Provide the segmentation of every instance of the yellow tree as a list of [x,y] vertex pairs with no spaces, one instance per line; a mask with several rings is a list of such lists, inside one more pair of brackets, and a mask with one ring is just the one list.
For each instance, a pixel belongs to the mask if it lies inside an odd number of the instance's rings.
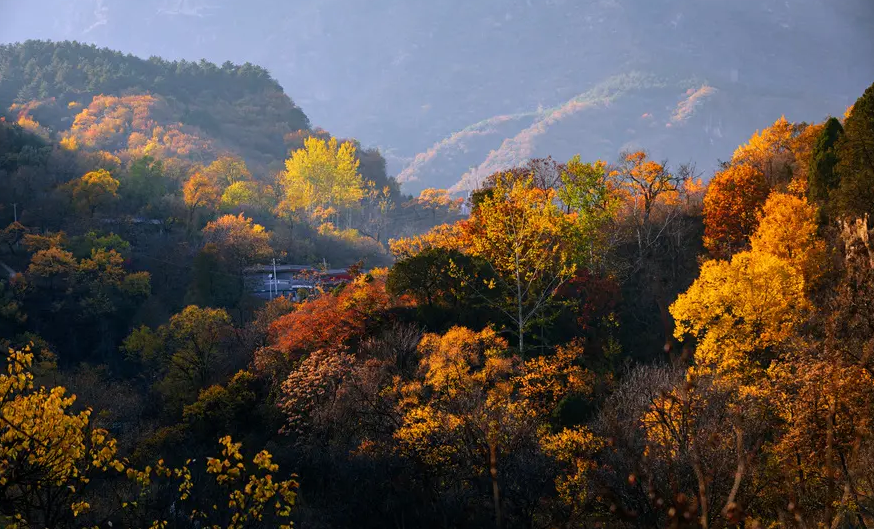
[[728,261],[712,260],[704,263],[699,278],[669,308],[676,321],[675,337],[679,339],[692,338],[696,340],[695,363],[700,372],[714,372],[741,383],[750,383],[761,374],[780,346],[792,338],[797,327],[804,319],[809,307],[805,292],[803,276],[791,263],[772,254],[761,252],[741,252]]
[[785,116],[781,116],[773,125],[755,133],[747,143],[737,148],[732,158],[732,165],[748,165],[763,174],[768,185],[773,186],[779,183],[785,183],[790,181],[795,170],[795,150],[798,146],[796,139],[802,127],[788,121]]
[[189,214],[188,222],[190,226],[195,214],[196,208],[203,207],[214,209],[218,207],[221,201],[222,191],[216,182],[205,175],[201,172],[197,171],[188,178],[183,187],[183,196],[185,204],[188,206]]
[[495,187],[486,192],[468,221],[461,224],[462,231],[460,245],[468,254],[485,259],[494,270],[496,280],[487,285],[489,289],[497,289],[498,297],[483,296],[514,323],[520,353],[524,353],[524,336],[530,326],[546,315],[553,302],[556,290],[575,274],[578,246],[576,242],[579,234],[571,217],[563,213],[556,204],[556,195],[554,189],[541,189],[534,186],[531,178],[521,178],[500,174],[495,176]]
[[103,169],[87,173],[79,179],[74,181],[70,185],[71,196],[77,208],[88,212],[93,217],[97,208],[108,204],[117,198],[117,193],[119,186],[119,181],[112,177],[110,173]]
[[270,194],[272,194],[272,190],[269,186],[265,189],[257,183],[253,181],[238,181],[229,185],[222,194],[221,199],[221,206],[225,211],[246,208],[252,208],[260,210],[269,210],[270,204]]
[[35,388],[31,371],[33,356],[27,349],[23,351],[9,350],[6,360],[7,368],[5,373],[0,373],[0,504],[4,505],[0,521],[15,527],[60,527],[69,524],[75,517],[89,509],[89,504],[81,499],[83,490],[89,486],[92,478],[112,468],[121,471],[123,466],[115,459],[116,442],[110,438],[105,430],[91,428],[90,421],[91,409],[75,412],[71,409],[76,399],[74,395],[68,395],[63,387]]
[[577,343],[559,349],[556,354],[523,362],[491,328],[476,332],[464,327],[453,327],[444,334],[425,334],[419,344],[421,378],[400,387],[402,421],[394,436],[397,450],[404,456],[416,459],[444,477],[447,482],[489,479],[497,527],[502,527],[502,499],[501,482],[512,482],[514,469],[505,463],[516,451],[541,451],[554,460],[558,467],[556,482],[561,498],[571,508],[585,502],[587,476],[592,467],[591,454],[600,444],[586,428],[569,429],[551,435],[547,426],[551,412],[564,397],[574,393],[587,395],[591,390],[592,375],[578,365],[582,350]]
[[359,162],[356,157],[356,148],[351,142],[344,142],[341,146],[334,137],[328,141],[315,137],[305,139],[304,147],[293,152],[291,157],[286,161],[285,170],[278,176],[278,182],[283,191],[283,200],[280,206],[283,210],[290,211],[304,210],[311,212],[316,208],[328,209],[333,208],[347,209],[356,206],[364,196],[364,185],[361,176],[358,172]]
[[[501,495],[498,479],[498,454],[515,446],[525,434],[533,432],[534,428],[529,411],[512,399],[511,377],[519,368],[519,359],[508,352],[507,343],[492,330],[486,329],[479,333],[463,327],[453,327],[445,335],[429,334],[424,336],[418,347],[421,356],[420,369],[424,376],[424,382],[411,382],[401,391],[409,396],[402,402],[403,422],[394,435],[399,451],[404,455],[422,461],[425,465],[444,470],[472,468],[474,477],[490,476],[497,526],[501,527]],[[469,453],[482,454],[472,461],[465,456]]]
[[20,529],[27,527],[97,527],[98,520],[105,519],[107,512],[96,512],[88,499],[97,496],[103,508],[111,497],[106,489],[92,490],[105,478],[129,479],[140,491],[139,497],[119,498],[120,505],[112,506],[114,516],[121,516],[127,526],[141,526],[166,527],[168,523],[141,511],[140,501],[157,481],[174,479],[178,497],[173,503],[180,509],[187,509],[191,520],[198,520],[207,526],[240,529],[268,520],[278,527],[289,529],[291,509],[295,502],[297,484],[293,477],[287,480],[274,479],[280,469],[266,450],[259,451],[248,465],[243,456],[241,443],[234,443],[228,435],[219,440],[223,448],[219,457],[206,459],[206,473],[216,485],[227,493],[226,500],[217,502],[196,492],[189,459],[180,468],[168,468],[162,459],[140,471],[117,457],[117,442],[105,430],[92,427],[90,408],[74,412],[75,395],[69,395],[64,387],[35,387],[32,371],[33,354],[27,348],[23,351],[8,350],[5,372],[0,373],[0,522],[5,527]]
[[36,285],[43,285],[50,291],[66,289],[67,284],[77,270],[78,264],[73,254],[55,245],[46,249],[37,251],[32,257],[26,273],[27,281]]
[[751,239],[752,251],[767,253],[785,260],[799,271],[803,275],[807,288],[813,287],[822,274],[825,264],[825,243],[817,235],[817,208],[808,203],[806,198],[783,193],[772,193],[767,200],[760,216],[759,225]]
[[396,259],[400,260],[413,257],[426,250],[430,249],[461,250],[465,248],[463,233],[465,231],[466,221],[457,223],[438,225],[425,234],[407,238],[389,240],[389,249]]

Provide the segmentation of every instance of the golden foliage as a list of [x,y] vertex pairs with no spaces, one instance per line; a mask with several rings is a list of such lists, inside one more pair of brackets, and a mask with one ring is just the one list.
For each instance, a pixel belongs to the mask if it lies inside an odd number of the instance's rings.
[[771,186],[789,181],[793,177],[795,158],[794,150],[796,139],[801,127],[788,121],[785,116],[781,116],[773,125],[753,134],[747,144],[739,146],[734,153],[731,161],[733,165],[746,165],[752,167],[764,176],[767,183]]
[[460,249],[461,245],[463,230],[465,225],[464,221],[452,224],[445,224],[434,227],[427,233],[413,237],[398,239],[393,239],[389,241],[389,247],[392,254],[398,259],[405,259],[414,256],[427,249],[433,248],[452,249]]
[[241,271],[245,267],[267,258],[273,253],[269,243],[270,234],[263,227],[241,213],[237,216],[233,215],[225,215],[207,224],[203,231],[205,243],[215,243],[220,250],[224,259],[232,263],[237,271]]
[[[76,493],[87,486],[95,475],[113,469],[121,471],[124,465],[116,459],[116,441],[110,438],[105,430],[90,428],[91,409],[75,413],[71,410],[76,398],[60,386],[50,389],[34,387],[33,375],[30,371],[33,357],[28,348],[22,351],[8,350],[6,372],[0,375],[0,488],[4,504],[12,506],[17,514],[16,523],[26,527],[29,516],[39,510],[66,509],[75,517],[90,509],[87,502],[75,501]],[[55,496],[50,506],[42,501],[48,493]],[[55,516],[64,516],[59,512],[50,512]]]
[[110,173],[104,169],[90,172],[70,184],[71,195],[75,205],[82,210],[90,212],[92,216],[98,207],[105,205],[117,198],[117,193],[119,186],[119,181],[112,177]]
[[185,203],[192,211],[199,207],[204,207],[212,209],[216,209],[221,202],[222,196],[222,192],[217,183],[210,179],[202,173],[198,171],[193,174],[185,183],[183,187],[183,196]]
[[698,280],[670,306],[670,311],[676,322],[675,337],[681,340],[690,337],[696,339],[695,362],[700,368],[747,380],[764,369],[777,348],[791,338],[810,307],[805,295],[803,276],[790,262],[765,252],[741,252],[728,261],[714,260],[703,263]]
[[752,251],[768,253],[786,261],[802,274],[808,287],[812,287],[822,275],[825,264],[825,243],[817,235],[817,208],[808,203],[806,198],[783,193],[771,193],[760,215],[759,226],[751,238]]
[[339,145],[336,138],[332,138],[328,141],[315,137],[308,137],[304,143],[304,147],[293,152],[291,157],[286,162],[285,171],[278,177],[278,182],[283,190],[283,200],[279,207],[284,211],[310,211],[316,207],[353,208],[364,198],[364,186],[361,176],[358,172],[359,162],[356,157],[356,148],[350,141]]
[[604,441],[596,436],[584,426],[566,428],[557,433],[544,435],[540,441],[540,446],[544,453],[554,459],[564,468],[557,475],[555,479],[555,486],[561,500],[569,507],[575,510],[581,509],[587,499],[589,491],[588,483],[590,474],[597,466],[593,458],[594,453],[604,446]]

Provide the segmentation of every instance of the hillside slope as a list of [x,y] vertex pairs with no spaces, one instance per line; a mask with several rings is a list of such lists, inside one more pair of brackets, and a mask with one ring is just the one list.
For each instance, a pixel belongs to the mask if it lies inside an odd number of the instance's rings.
[[51,132],[73,137],[84,147],[114,152],[128,148],[147,148],[150,141],[153,150],[168,149],[168,155],[193,157],[201,160],[225,151],[236,152],[256,164],[267,165],[282,159],[287,155],[286,135],[310,128],[308,119],[264,69],[250,64],[236,65],[226,62],[220,67],[207,62],[171,62],[156,58],[146,60],[105,49],[69,42],[29,41],[21,45],[0,46],[0,109],[7,110],[13,120],[32,119]]

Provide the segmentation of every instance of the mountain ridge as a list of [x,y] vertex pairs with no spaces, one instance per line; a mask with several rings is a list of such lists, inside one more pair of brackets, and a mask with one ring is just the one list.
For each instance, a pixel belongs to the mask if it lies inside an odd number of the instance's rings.
[[[874,77],[874,6],[865,0],[742,0],[730,3],[713,0],[667,0],[656,4],[640,0],[597,0],[571,3],[565,0],[531,0],[429,3],[380,0],[363,4],[348,0],[292,6],[272,0],[255,0],[242,7],[226,0],[145,0],[132,5],[89,0],[72,4],[59,0],[41,0],[41,11],[52,13],[53,25],[32,27],[37,14],[32,5],[15,6],[0,29],[8,40],[30,36],[83,39],[141,54],[263,64],[317,124],[344,137],[355,137],[382,150],[392,174],[399,174],[442,139],[495,116],[517,115],[564,102],[609,78],[633,71],[648,71],[673,80],[697,78],[722,91],[720,95],[745,102],[736,112],[745,113],[747,105],[757,108],[737,130],[761,129],[780,116],[761,111],[773,93],[790,100],[790,108],[780,107],[778,97],[770,103],[797,120],[818,120],[828,114],[839,114]],[[445,169],[457,178],[482,163],[496,144],[483,151],[472,152]],[[724,158],[744,136],[724,136],[717,151]],[[682,154],[705,163],[716,163],[709,150]],[[678,156],[648,145],[656,156]],[[572,133],[560,142],[579,141]],[[513,138],[520,130],[508,130],[505,137]],[[591,154],[610,158],[616,153],[606,152]],[[805,94],[789,96],[803,85]]]

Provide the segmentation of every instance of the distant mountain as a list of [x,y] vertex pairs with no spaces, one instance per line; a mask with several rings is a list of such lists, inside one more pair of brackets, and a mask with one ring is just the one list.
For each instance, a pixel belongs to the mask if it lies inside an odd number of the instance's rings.
[[[39,0],[1,8],[0,39],[17,40],[34,37],[81,39],[147,56],[253,62],[267,68],[319,126],[382,148],[394,173],[401,174],[409,191],[432,185],[447,185],[475,180],[478,174],[526,156],[582,154],[587,158],[611,158],[627,143],[648,147],[654,156],[711,165],[723,158],[754,129],[769,125],[783,112],[792,120],[818,120],[843,111],[874,77],[874,4],[867,0],[452,0],[437,2],[405,0],[282,2],[278,0],[142,0],[138,2]],[[677,107],[694,94],[688,116]]]

